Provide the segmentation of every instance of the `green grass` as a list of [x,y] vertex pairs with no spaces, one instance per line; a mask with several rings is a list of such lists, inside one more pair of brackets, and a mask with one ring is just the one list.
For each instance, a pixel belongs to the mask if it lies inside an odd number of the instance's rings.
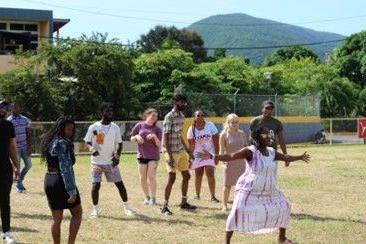
[[[307,150],[312,156],[312,161],[309,165],[299,162],[288,168],[280,167],[279,171],[279,184],[282,190],[292,203],[293,211],[288,236],[299,243],[366,243],[366,198],[365,175],[366,169],[365,154],[366,146],[359,146],[328,146],[297,148],[290,149],[290,153],[297,154]],[[140,215],[136,217],[126,217],[121,211],[121,202],[113,185],[109,184],[102,184],[100,206],[103,214],[99,219],[93,220],[88,218],[91,210],[89,164],[89,156],[78,157],[77,164],[75,168],[77,183],[81,193],[84,216],[77,243],[223,243],[226,214],[220,211],[221,205],[208,202],[209,197],[206,179],[203,183],[202,199],[198,201],[190,199],[190,202],[199,206],[197,212],[184,212],[179,210],[177,206],[180,198],[180,177],[178,177],[172,195],[171,204],[174,215],[170,217],[160,216],[158,207],[147,207],[142,205],[143,196],[140,188],[134,155],[124,155],[120,167],[129,195],[131,205],[139,211]],[[45,196],[43,192],[43,179],[45,167],[39,163],[39,159],[33,158],[34,167],[28,176],[25,184],[29,192],[21,195],[12,191],[12,224],[14,234],[21,243],[51,243],[50,225],[51,219]],[[233,243],[276,243],[277,233],[263,235],[254,235],[234,234]],[[164,185],[166,180],[165,164],[161,162],[158,172],[158,203],[161,205]],[[219,165],[216,172],[217,184],[217,194],[221,200],[222,176],[222,169]],[[62,243],[65,243],[70,215],[66,213],[62,228]],[[190,184],[190,198],[194,197],[193,180]]]

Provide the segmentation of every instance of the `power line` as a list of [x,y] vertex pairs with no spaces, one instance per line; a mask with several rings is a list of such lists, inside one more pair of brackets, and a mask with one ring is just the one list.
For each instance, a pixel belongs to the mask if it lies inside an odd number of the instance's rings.
[[[130,16],[121,15],[101,12],[97,11],[83,9],[65,6],[34,0],[21,0],[23,1],[42,5],[56,8],[60,8],[74,11],[97,15],[112,17],[127,19],[139,20],[144,21],[151,21],[160,23],[181,24],[189,25],[194,24],[189,22],[171,20],[159,19],[142,17]],[[259,24],[232,24],[212,23],[193,23],[199,25],[214,26],[222,26],[239,27],[243,26],[252,27],[266,26],[285,25],[301,25],[319,23],[331,22],[345,20],[360,18],[366,17],[366,14],[362,15],[343,17],[326,19],[310,21],[305,22],[285,23],[275,22],[271,23]]]
[[[191,47],[188,49],[197,49],[214,50],[218,49],[235,50],[252,50],[271,49],[287,47],[302,46],[312,46],[326,44],[331,43],[335,43],[344,41],[346,39],[339,39],[335,40],[332,40],[315,42],[305,43],[282,44],[278,45],[260,46],[235,47]],[[89,40],[85,40],[66,38],[49,37],[43,36],[39,36],[39,38],[44,39],[60,41],[70,41],[84,43],[89,43],[105,45],[114,45],[124,47],[133,47],[136,45],[130,44],[124,44],[116,42],[112,42],[110,43],[94,41]]]

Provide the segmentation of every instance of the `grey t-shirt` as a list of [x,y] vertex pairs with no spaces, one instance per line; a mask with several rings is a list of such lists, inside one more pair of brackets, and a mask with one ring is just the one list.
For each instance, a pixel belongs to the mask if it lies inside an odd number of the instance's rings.
[[277,149],[278,142],[277,141],[277,134],[283,130],[282,122],[281,122],[277,119],[272,117],[272,118],[268,120],[264,120],[263,117],[264,116],[258,116],[251,120],[250,125],[250,130],[252,131],[259,127],[264,127],[268,129],[269,129],[273,139],[271,143],[270,147],[274,147],[272,148]]

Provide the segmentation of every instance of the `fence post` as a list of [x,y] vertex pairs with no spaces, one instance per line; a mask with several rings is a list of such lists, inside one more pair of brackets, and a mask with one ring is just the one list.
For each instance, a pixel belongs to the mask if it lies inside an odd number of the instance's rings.
[[275,115],[277,118],[278,114],[278,104],[277,100],[278,96],[278,93],[276,93],[275,96]]
[[237,89],[234,94],[234,113],[236,113],[236,98],[238,93],[240,89]]
[[330,145],[334,144],[333,143],[333,137],[332,139],[333,135],[333,120],[334,119],[330,118],[330,136],[329,134]]

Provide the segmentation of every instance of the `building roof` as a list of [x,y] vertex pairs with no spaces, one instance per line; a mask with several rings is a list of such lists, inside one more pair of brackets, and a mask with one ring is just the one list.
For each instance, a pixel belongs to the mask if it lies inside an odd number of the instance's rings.
[[64,19],[57,18],[53,19],[53,32],[56,32],[65,25],[70,22],[70,19]]
[[55,32],[57,31],[69,22],[70,22],[70,19],[67,19],[53,18],[53,11],[51,10],[40,10],[32,9],[10,8],[4,8],[0,7],[0,19],[6,20],[25,21],[23,20],[32,21],[47,21],[51,24],[50,28],[50,32]]
[[50,10],[40,10],[30,9],[10,8],[0,8],[0,19],[16,20],[43,21],[52,21],[53,17],[53,12]]

